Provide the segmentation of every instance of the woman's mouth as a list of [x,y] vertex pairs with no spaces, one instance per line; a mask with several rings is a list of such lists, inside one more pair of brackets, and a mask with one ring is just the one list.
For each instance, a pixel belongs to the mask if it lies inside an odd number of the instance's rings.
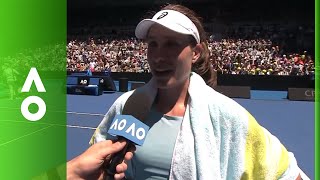
[[156,76],[167,76],[171,74],[172,72],[172,70],[155,70],[154,72]]

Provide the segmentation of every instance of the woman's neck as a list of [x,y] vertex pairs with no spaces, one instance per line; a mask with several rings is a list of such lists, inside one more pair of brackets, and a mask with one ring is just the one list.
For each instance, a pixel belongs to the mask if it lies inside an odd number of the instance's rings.
[[187,104],[188,100],[188,96],[189,78],[183,85],[171,88],[165,89],[158,89],[158,92],[155,103],[155,106],[158,111],[167,115],[174,116],[184,116],[184,114]]

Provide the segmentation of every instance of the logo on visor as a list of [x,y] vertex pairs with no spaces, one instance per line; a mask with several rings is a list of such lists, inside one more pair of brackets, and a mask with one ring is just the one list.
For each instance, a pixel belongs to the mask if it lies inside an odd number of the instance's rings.
[[168,15],[168,12],[162,12],[162,14],[156,19],[158,20]]

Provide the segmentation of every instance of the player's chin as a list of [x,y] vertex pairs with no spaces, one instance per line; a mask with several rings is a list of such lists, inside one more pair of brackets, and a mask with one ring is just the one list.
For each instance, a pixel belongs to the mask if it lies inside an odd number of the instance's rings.
[[171,78],[163,79],[157,79],[157,84],[159,89],[170,89],[180,87],[185,85],[186,81],[188,81],[188,76],[181,78],[177,78],[174,76],[169,77]]

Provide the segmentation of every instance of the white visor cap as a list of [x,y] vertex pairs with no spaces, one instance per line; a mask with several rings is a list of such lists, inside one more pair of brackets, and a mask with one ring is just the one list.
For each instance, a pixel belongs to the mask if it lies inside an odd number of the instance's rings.
[[149,29],[152,25],[156,23],[161,25],[169,29],[178,33],[189,35],[193,36],[198,44],[199,42],[200,44],[200,39],[198,30],[194,23],[186,16],[183,14],[177,11],[171,10],[162,10],[160,11],[154,15],[152,19],[145,19],[140,22],[137,26],[135,30],[135,34],[137,38],[141,39],[145,39],[147,36]]

